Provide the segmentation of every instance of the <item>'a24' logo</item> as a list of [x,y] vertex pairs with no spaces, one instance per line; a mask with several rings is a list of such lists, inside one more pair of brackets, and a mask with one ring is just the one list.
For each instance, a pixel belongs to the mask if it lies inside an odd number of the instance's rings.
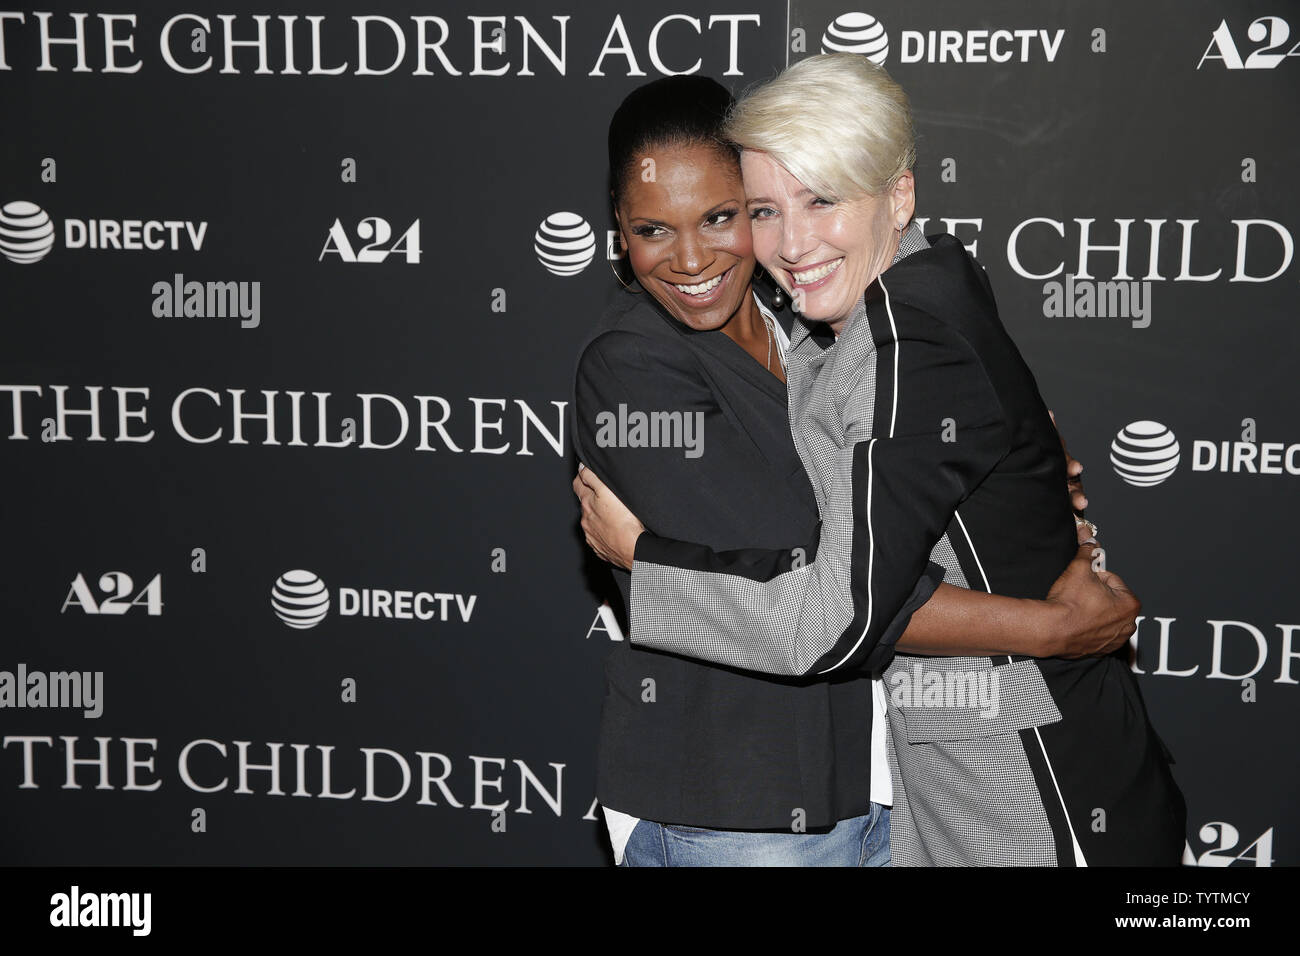
[[408,264],[418,264],[420,260],[420,224],[417,218],[400,237],[390,245],[394,231],[386,219],[375,217],[366,217],[361,220],[357,227],[356,233],[362,244],[355,250],[340,220],[336,218],[330,229],[324,246],[318,258],[319,263],[327,253],[337,254],[341,261],[351,263],[377,263],[385,261],[391,253],[403,253]]
[[1236,853],[1241,838],[1238,829],[1232,825],[1224,822],[1209,822],[1201,828],[1198,835],[1201,841],[1211,848],[1198,856],[1193,854],[1189,844],[1185,843],[1183,864],[1204,867],[1228,867],[1235,864],[1248,862],[1257,867],[1272,867],[1273,827],[1269,828],[1254,841]]
[[62,614],[71,606],[80,606],[84,613],[98,615],[123,615],[135,606],[145,607],[149,616],[159,616],[162,612],[161,574],[156,574],[145,587],[132,597],[134,586],[131,576],[122,571],[109,571],[100,576],[98,583],[99,590],[108,596],[97,602],[82,573],[78,573],[73,581],[61,610]]
[[1275,16],[1266,16],[1254,20],[1247,29],[1247,38],[1254,43],[1268,42],[1254,50],[1243,60],[1225,20],[1215,29],[1210,42],[1197,66],[1198,71],[1207,60],[1219,59],[1229,69],[1270,69],[1276,67],[1289,57],[1300,56],[1300,42],[1284,53],[1279,51],[1289,39],[1290,27],[1286,20]]

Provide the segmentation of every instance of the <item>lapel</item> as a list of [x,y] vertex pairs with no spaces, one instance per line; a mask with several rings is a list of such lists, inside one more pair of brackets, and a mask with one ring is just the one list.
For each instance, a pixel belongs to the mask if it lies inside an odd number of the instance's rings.
[[[700,332],[687,328],[655,303],[658,315],[672,331],[683,337],[696,356],[702,373],[729,420],[744,433],[760,456],[772,469],[772,474],[783,476],[793,500],[804,502],[814,516],[817,512],[811,486],[794,445],[790,430],[787,386],[764,368],[739,345],[721,331]],[[755,400],[739,401],[740,396],[735,387],[727,384],[738,379],[753,386],[759,393]]]
[[[774,401],[783,410],[786,404],[786,387],[777,377],[762,366],[744,349],[721,331],[694,333],[700,351],[708,355],[710,362],[715,362],[757,388]],[[779,346],[773,342],[773,363],[780,361],[776,351]]]

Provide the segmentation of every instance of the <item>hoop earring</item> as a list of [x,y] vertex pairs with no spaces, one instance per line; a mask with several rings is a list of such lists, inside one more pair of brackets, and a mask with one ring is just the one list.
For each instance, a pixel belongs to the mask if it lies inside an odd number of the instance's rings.
[[[641,294],[642,290],[638,283],[634,283],[638,287],[635,289],[622,279],[617,270],[614,259],[608,259],[610,268],[619,284],[627,291],[633,294]],[[622,251],[626,256],[626,249],[620,241],[619,246]]]

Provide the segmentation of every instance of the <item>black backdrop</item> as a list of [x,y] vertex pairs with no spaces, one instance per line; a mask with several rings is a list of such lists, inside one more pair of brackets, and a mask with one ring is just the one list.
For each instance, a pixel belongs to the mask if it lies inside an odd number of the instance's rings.
[[[833,41],[881,58],[912,96],[919,127],[918,215],[972,244],[992,276],[1004,316],[1079,459],[1110,561],[1144,599],[1137,664],[1150,711],[1173,751],[1189,805],[1188,861],[1208,866],[1294,864],[1300,620],[1293,591],[1300,424],[1294,383],[1297,191],[1300,14],[1292,3],[872,2],[868,10],[829,3],[491,3],[85,6],[2,12],[0,183],[0,469],[4,518],[0,674],[100,673],[99,717],[73,706],[17,708],[0,683],[0,862],[57,864],[600,863],[608,858],[592,786],[602,658],[618,633],[598,612],[602,579],[577,537],[567,413],[576,347],[618,287],[609,269],[604,140],[606,119],[630,88],[664,72],[698,69],[739,90]],[[271,591],[318,578],[329,605],[314,627],[290,628],[275,611]],[[567,276],[545,269],[536,239],[574,223],[592,260]],[[1136,296],[1124,315],[1087,315],[1088,282],[1122,281]],[[232,317],[186,283],[234,283],[248,309]],[[1156,483],[1122,480],[1154,439]],[[265,72],[257,49],[224,44],[254,38],[265,23]],[[407,617],[376,616],[377,590]]]

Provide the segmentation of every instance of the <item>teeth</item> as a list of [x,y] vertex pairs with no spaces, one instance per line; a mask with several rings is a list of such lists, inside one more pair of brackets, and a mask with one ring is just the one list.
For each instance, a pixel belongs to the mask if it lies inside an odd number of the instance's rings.
[[683,285],[675,284],[675,288],[684,293],[692,295],[702,295],[714,289],[722,280],[726,273],[723,273],[706,282],[694,285]]
[[811,270],[799,273],[791,272],[796,284],[809,284],[825,277],[835,271],[841,264],[844,259],[840,258]]

